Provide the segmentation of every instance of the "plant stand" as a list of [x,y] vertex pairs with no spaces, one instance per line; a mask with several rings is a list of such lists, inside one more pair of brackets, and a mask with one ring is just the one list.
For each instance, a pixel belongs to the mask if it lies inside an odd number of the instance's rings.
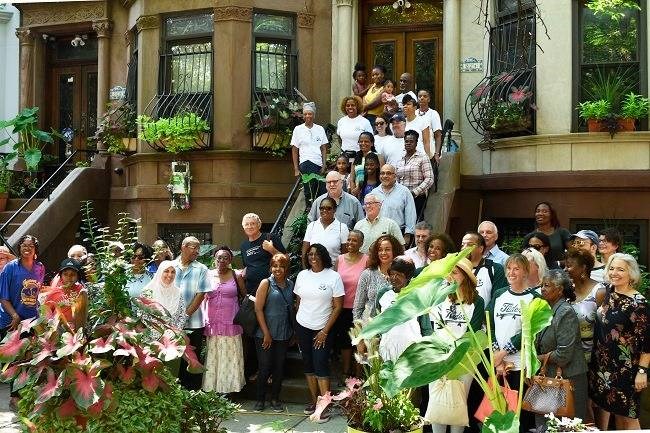
[[170,194],[170,211],[174,209],[181,210],[185,210],[190,209],[190,196],[191,184],[190,163],[187,161],[173,161],[171,164],[170,182],[167,188]]

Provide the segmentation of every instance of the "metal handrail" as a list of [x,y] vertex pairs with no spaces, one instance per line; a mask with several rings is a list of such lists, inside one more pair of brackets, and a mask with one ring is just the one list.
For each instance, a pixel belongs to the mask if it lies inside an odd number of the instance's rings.
[[291,191],[278,215],[270,232],[274,234],[282,232],[279,229],[280,224],[283,227],[286,222],[286,218],[288,213],[292,208],[296,198],[297,192],[299,188],[302,183],[302,178],[298,176]]
[[[75,156],[79,151],[86,152],[96,152],[93,150],[85,150],[75,149],[57,168],[48,178],[25,202],[0,228],[0,240],[2,244],[8,247],[12,253],[17,256],[16,252],[11,245],[10,246],[4,237],[4,234],[8,227],[29,204],[38,196]],[[48,194],[48,200],[50,198]]]

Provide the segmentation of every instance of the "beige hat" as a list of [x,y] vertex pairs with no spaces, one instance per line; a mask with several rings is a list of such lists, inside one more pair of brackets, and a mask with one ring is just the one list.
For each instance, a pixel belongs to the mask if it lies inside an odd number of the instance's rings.
[[472,263],[469,259],[465,258],[463,258],[458,262],[456,266],[460,268],[465,274],[473,283],[474,287],[477,283],[477,281],[476,277],[473,272],[473,267]]
[[12,260],[16,258],[11,252],[8,247],[3,245],[4,246],[0,246],[0,256],[6,256],[8,260]]

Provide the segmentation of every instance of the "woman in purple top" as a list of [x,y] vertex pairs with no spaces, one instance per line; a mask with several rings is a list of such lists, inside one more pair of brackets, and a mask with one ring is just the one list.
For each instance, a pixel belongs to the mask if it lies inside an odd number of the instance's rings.
[[38,297],[44,277],[45,269],[42,263],[37,260],[39,243],[36,237],[29,235],[23,235],[18,242],[19,252],[19,257],[9,262],[0,274],[0,339],[9,331],[15,329],[22,320],[38,317]]
[[224,393],[239,392],[245,384],[243,353],[241,335],[243,331],[241,326],[233,324],[233,320],[239,308],[238,297],[246,294],[243,279],[230,267],[233,257],[232,251],[226,246],[221,246],[215,253],[215,259],[216,269],[209,271],[209,277],[214,290],[206,294],[202,305],[204,321],[204,332],[207,339],[207,354],[205,364],[206,369],[203,380],[203,390]]

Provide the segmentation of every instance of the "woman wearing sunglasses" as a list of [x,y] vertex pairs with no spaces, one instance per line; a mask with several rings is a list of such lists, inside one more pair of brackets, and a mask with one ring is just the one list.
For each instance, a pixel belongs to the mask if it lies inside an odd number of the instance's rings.
[[302,260],[304,268],[307,268],[307,255],[310,245],[317,244],[323,245],[327,250],[334,264],[336,264],[339,255],[346,252],[346,243],[348,238],[349,232],[347,225],[339,221],[335,216],[337,205],[334,199],[327,197],[320,201],[319,210],[319,218],[308,225],[306,231],[303,241],[302,250]]

